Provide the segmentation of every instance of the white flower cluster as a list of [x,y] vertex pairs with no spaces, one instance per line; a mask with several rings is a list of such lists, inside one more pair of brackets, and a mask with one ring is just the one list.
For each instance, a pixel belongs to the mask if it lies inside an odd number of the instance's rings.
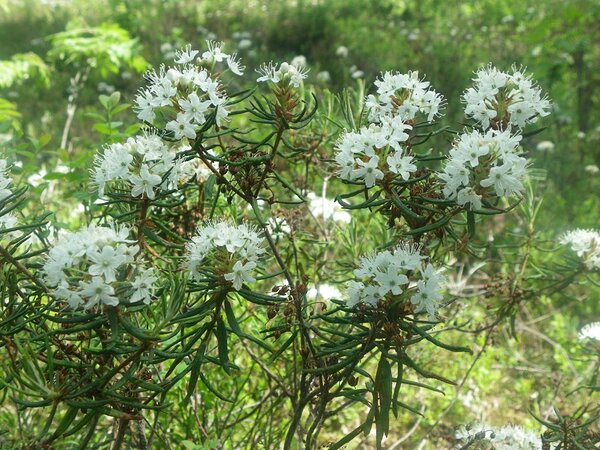
[[570,245],[571,249],[582,259],[585,265],[589,270],[598,269],[600,270],[600,232],[596,230],[587,229],[575,229],[564,234],[559,240],[562,245]]
[[600,341],[600,322],[592,322],[582,327],[578,334],[578,339],[582,340],[587,339],[591,339],[595,340]]
[[202,269],[206,266],[205,261],[211,256],[218,267],[214,267],[214,273],[219,276],[223,276],[224,280],[230,282],[235,290],[240,290],[243,283],[250,283],[256,281],[252,274],[257,265],[260,255],[264,253],[263,240],[253,228],[246,224],[234,225],[226,221],[218,221],[199,226],[196,233],[187,245],[187,267],[194,279],[198,280],[203,278]]
[[299,87],[303,80],[307,77],[308,69],[304,67],[304,64],[300,64],[298,60],[291,63],[283,62],[278,65],[272,62],[262,64],[256,71],[261,75],[257,80],[257,82],[272,82],[276,84],[282,82],[287,82],[294,87]]
[[198,56],[199,50],[194,50],[189,46],[175,53],[175,67],[161,66],[158,72],[154,70],[147,73],[145,77],[149,82],[149,87],[141,90],[135,98],[137,115],[140,120],[154,124],[171,132],[175,139],[195,139],[196,129],[206,123],[208,116],[213,114],[218,127],[228,118],[229,112],[226,106],[227,96],[222,85],[204,66],[212,68],[216,63],[226,63],[233,74],[242,75],[244,67],[240,63],[235,54],[227,54],[223,52],[223,43],[207,41],[208,50]]
[[537,86],[530,76],[525,75],[523,71],[517,69],[513,66],[512,73],[501,72],[491,65],[477,71],[474,80],[474,86],[466,90],[463,95],[463,100],[466,104],[465,114],[475,120],[485,129],[489,128],[492,121],[500,125],[494,128],[509,128],[513,126],[521,128],[530,123],[535,123],[539,117],[547,116],[550,112],[551,105],[547,98],[542,97],[541,89]]
[[380,157],[377,152],[386,153],[388,149],[393,149],[386,159],[388,171],[400,175],[405,180],[409,179],[411,173],[416,171],[416,167],[413,163],[413,157],[405,154],[400,144],[408,140],[409,135],[405,132],[411,129],[410,125],[405,124],[400,116],[382,118],[381,124],[373,124],[362,128],[357,132],[345,132],[336,145],[336,151],[335,160],[341,168],[339,174],[343,180],[352,181],[361,181],[369,188],[374,186],[377,181],[384,178],[384,173],[380,168]]
[[[479,442],[484,442],[492,445],[491,450],[540,450],[544,449],[541,437],[530,431],[517,426],[510,425],[499,428],[478,424],[472,424],[458,430],[455,437],[463,442],[456,447],[456,449],[465,448],[464,444]],[[557,446],[554,444],[550,444],[549,450],[554,450]]]
[[148,134],[126,139],[126,143],[113,143],[106,147],[103,152],[96,155],[92,172],[92,180],[98,188],[99,196],[102,197],[107,183],[112,182],[124,182],[133,197],[145,196],[150,199],[154,199],[157,191],[165,190],[174,186],[183,172],[183,161],[177,158],[177,152],[185,150],[181,145],[176,146],[166,143],[155,134]]
[[365,303],[374,307],[382,299],[389,295],[398,296],[406,292],[411,294],[410,301],[415,307],[415,313],[426,312],[431,319],[435,316],[441,304],[443,297],[440,293],[443,277],[431,264],[424,262],[425,257],[420,254],[420,248],[414,245],[402,244],[390,251],[386,250],[372,255],[361,257],[359,267],[353,271],[357,279],[346,282],[346,288],[348,296],[347,304],[351,307],[359,303]]
[[351,220],[351,215],[346,211],[334,200],[318,196],[313,192],[308,192],[305,197],[310,201],[308,206],[311,213],[317,218],[321,218],[326,221],[328,220],[332,220],[336,222],[349,223]]
[[[126,297],[129,303],[143,302],[147,305],[152,299],[154,283],[157,279],[152,268],[144,268],[134,259],[140,248],[129,238],[129,228],[101,227],[91,225],[76,232],[66,232],[60,236],[54,246],[50,249],[48,257],[43,267],[44,277],[48,285],[55,288],[53,292],[54,296],[67,302],[71,308],[78,308],[83,302],[85,310],[100,305],[118,306]],[[129,277],[135,273],[134,281],[129,281]]]
[[373,83],[377,86],[377,95],[368,95],[365,101],[365,106],[369,113],[369,121],[378,123],[383,117],[400,116],[404,122],[416,119],[417,113],[426,114],[428,122],[432,122],[442,108],[444,101],[442,96],[430,88],[430,83],[420,79],[418,72],[410,72],[406,74],[386,72]]
[[[6,160],[0,158],[0,201],[4,200],[12,195],[11,185],[12,181],[8,173],[8,165]],[[17,224],[17,219],[12,213],[8,212],[0,216],[0,229],[7,229],[15,227]],[[9,235],[13,235],[10,232]]]
[[380,166],[380,156],[388,164],[384,169],[407,180],[417,170],[413,156],[407,153],[403,145],[409,138],[408,132],[413,128],[409,122],[413,121],[419,112],[426,114],[429,122],[437,115],[444,99],[434,91],[429,89],[429,83],[419,79],[417,71],[404,74],[387,72],[375,82],[377,86],[377,95],[369,95],[364,102],[368,112],[369,125],[361,128],[357,131],[344,132],[336,145],[335,160],[340,167],[339,176],[344,180],[355,182],[362,181],[368,189],[384,178],[384,172]]
[[317,300],[328,301],[332,299],[338,299],[342,298],[342,294],[336,286],[331,285],[327,283],[320,283],[315,286],[311,286],[308,290],[306,294],[307,298],[311,300]]
[[518,155],[517,151],[521,137],[518,133],[514,135],[508,130],[501,131],[493,129],[483,133],[476,130],[460,135],[454,144],[442,173],[438,174],[444,185],[443,192],[446,198],[454,200],[461,206],[469,205],[470,209],[476,211],[482,209],[482,199],[495,196],[500,197],[506,197],[523,192],[523,181],[526,175],[527,159]]

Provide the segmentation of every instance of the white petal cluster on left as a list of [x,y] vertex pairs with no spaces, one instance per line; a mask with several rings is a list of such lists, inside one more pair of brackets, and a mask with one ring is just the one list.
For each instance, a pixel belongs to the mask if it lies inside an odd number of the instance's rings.
[[86,309],[104,305],[116,306],[123,303],[133,303],[142,302],[148,304],[152,300],[155,282],[157,278],[154,274],[153,269],[144,267],[135,257],[139,250],[134,241],[128,239],[130,232],[128,228],[102,227],[91,225],[76,232],[64,232],[50,250],[43,267],[44,278],[49,286],[54,288],[53,295],[59,299],[66,301],[72,309],[82,305]]
[[183,160],[177,157],[177,153],[187,150],[190,146],[175,145],[166,142],[153,133],[130,138],[124,143],[114,143],[109,145],[100,153],[95,156],[91,179],[97,188],[100,197],[104,196],[106,185],[124,185],[133,197],[139,197],[143,195],[152,200],[158,192],[173,188],[183,175],[185,167]]

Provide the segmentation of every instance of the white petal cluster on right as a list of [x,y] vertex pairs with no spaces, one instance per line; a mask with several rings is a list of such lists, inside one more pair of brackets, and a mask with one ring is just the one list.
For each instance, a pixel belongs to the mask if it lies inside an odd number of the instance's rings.
[[240,290],[243,283],[250,283],[256,281],[252,275],[257,266],[258,259],[265,251],[262,246],[263,240],[255,229],[246,224],[235,225],[225,221],[216,221],[199,226],[196,233],[186,247],[187,251],[187,260],[186,265],[193,279],[200,280],[207,276],[207,271],[218,272],[223,276],[224,280],[230,283],[235,290]]
[[[60,235],[54,246],[50,249],[48,257],[43,267],[44,278],[49,286],[54,287],[53,295],[58,298],[67,302],[71,308],[76,308],[83,304],[85,309],[103,305],[118,306],[125,298],[130,303],[142,302],[148,304],[152,299],[156,277],[152,269],[143,267],[135,258],[139,248],[134,241],[128,239],[130,232],[128,228],[102,227],[91,225],[76,232],[66,232]],[[132,281],[128,277],[135,273],[135,277]],[[124,290],[123,286],[130,288]]]
[[541,90],[534,82],[531,77],[513,67],[512,73],[501,72],[490,64],[477,72],[474,80],[474,85],[466,90],[463,95],[463,100],[465,104],[465,114],[476,121],[485,129],[489,128],[492,124],[496,124],[495,128],[507,128],[514,127],[521,128],[530,123],[534,123],[541,117],[547,116],[550,112],[551,103],[542,95]]
[[[471,445],[477,443],[484,443],[492,445],[491,449],[496,450],[544,450],[543,443],[540,435],[533,432],[514,425],[510,425],[501,427],[493,427],[481,424],[472,424],[461,428],[457,431],[456,436],[461,442],[455,449],[466,448],[464,444]],[[553,450],[558,446],[554,444],[549,444],[548,450]]]
[[569,245],[574,252],[581,258],[588,270],[596,269],[600,270],[600,231],[589,229],[575,229],[562,235],[559,242],[564,245]]
[[453,145],[445,166],[439,177],[444,183],[443,192],[446,198],[456,201],[458,205],[467,207],[475,211],[482,209],[482,200],[497,197],[507,197],[520,194],[524,190],[523,183],[526,173],[527,159],[518,155],[518,148],[521,136],[517,134],[511,134],[510,130],[499,131],[491,129],[484,133],[475,130],[460,135]]
[[389,251],[387,250],[374,254],[361,257],[358,268],[354,270],[355,280],[346,282],[347,303],[350,308],[360,303],[376,306],[379,301],[389,296],[399,296],[405,293],[415,307],[415,313],[426,312],[430,318],[435,317],[443,298],[441,294],[443,277],[431,264],[425,262],[425,256],[421,255],[419,246],[402,244]]

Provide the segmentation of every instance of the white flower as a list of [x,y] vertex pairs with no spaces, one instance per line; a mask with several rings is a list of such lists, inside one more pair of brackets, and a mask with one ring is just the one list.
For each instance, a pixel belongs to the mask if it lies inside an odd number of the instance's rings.
[[396,295],[400,295],[402,292],[401,285],[404,285],[408,283],[408,279],[405,274],[399,273],[399,268],[389,264],[386,271],[382,272],[377,272],[375,275],[375,279],[380,286],[379,295],[385,296],[389,293]]
[[131,303],[142,301],[146,304],[150,303],[152,299],[154,287],[154,283],[159,279],[154,274],[153,269],[146,269],[135,278],[131,285],[133,292],[132,296],[130,298]]
[[411,297],[411,303],[416,306],[415,313],[423,312],[427,312],[429,318],[435,318],[437,311],[440,307],[443,296],[439,293],[440,289],[440,284],[433,281],[419,281],[417,284],[417,293]]
[[591,175],[595,175],[599,173],[600,172],[600,168],[596,165],[586,165],[584,169],[585,171],[586,172]]
[[410,72],[406,74],[386,72],[374,82],[377,87],[377,95],[368,96],[366,100],[366,106],[369,110],[369,120],[376,122],[386,115],[400,115],[404,121],[413,120],[418,112],[425,114],[430,123],[438,113],[445,102],[442,96],[429,88],[429,83],[419,78],[418,72]]
[[[206,101],[202,102],[196,93],[192,92],[187,99],[183,99],[179,100],[179,104],[183,111],[189,121],[193,121],[197,124],[202,125],[206,120],[204,114],[208,109],[211,103],[210,101]],[[195,131],[189,133],[189,135],[185,134],[188,137],[192,136],[191,138],[195,137]]]
[[245,66],[241,65],[241,61],[237,58],[237,54],[233,53],[227,58],[227,62],[228,66],[232,73],[233,73],[239,76],[243,75],[244,70]]
[[256,70],[261,76],[257,80],[257,82],[265,82],[270,81],[277,84],[280,80],[280,74],[277,68],[278,67],[271,62],[268,63],[264,63]]
[[296,56],[292,59],[291,64],[292,65],[298,68],[301,68],[306,66],[307,65],[307,61],[305,56],[301,55],[297,55],[299,56]]
[[243,283],[251,283],[257,280],[249,274],[250,272],[256,268],[256,264],[254,261],[250,261],[244,264],[240,263],[242,262],[237,260],[233,267],[231,272],[224,275],[224,279],[231,282],[235,290],[240,290]]
[[553,450],[557,449],[557,444],[547,444],[549,447],[544,447],[540,434],[535,433],[517,426],[511,425],[498,428],[476,423],[463,427],[456,432],[456,438],[462,442],[454,449],[458,450],[466,447],[470,447],[475,443],[486,443],[491,444],[494,450],[542,450],[546,448]]
[[137,113],[138,118],[143,121],[150,122],[154,121],[156,115],[153,110],[156,103],[156,101],[151,91],[149,90],[143,90],[136,95],[135,100],[136,107],[134,109]]
[[489,187],[493,185],[497,196],[509,196],[514,193],[520,193],[523,189],[523,184],[517,177],[513,175],[513,166],[506,164],[502,164],[504,165],[492,167],[490,170],[489,177],[481,181],[480,185],[484,187]]
[[91,275],[96,276],[103,275],[106,282],[111,282],[116,280],[116,269],[126,261],[126,256],[118,252],[111,246],[106,245],[99,251],[94,251],[88,254],[89,259],[94,263],[89,267],[88,271]]
[[[130,230],[126,228],[106,227],[99,227],[91,225],[76,232],[62,232],[54,246],[50,248],[47,259],[43,267],[44,278],[50,287],[56,286],[53,294],[58,298],[66,301],[71,308],[77,308],[86,300],[84,307],[88,309],[98,304],[119,305],[119,299],[116,294],[116,287],[123,282],[131,271],[141,264],[133,258],[139,252],[139,248],[134,241],[128,239]],[[147,269],[144,273],[151,274]]]
[[355,179],[364,179],[365,186],[369,188],[374,186],[377,180],[383,179],[384,175],[382,171],[378,169],[378,164],[379,158],[375,155],[370,157],[368,161],[358,160],[358,164],[360,167],[354,170],[353,175]]
[[257,80],[257,82],[267,82],[269,81],[277,84],[282,81],[286,81],[294,87],[299,87],[302,81],[306,78],[308,71],[305,67],[297,67],[286,62],[281,63],[279,67],[271,61],[269,63],[261,65],[256,71],[261,75]]
[[501,197],[505,196],[518,195],[525,189],[523,184],[526,174],[527,160],[518,155],[518,146],[521,139],[521,135],[514,135],[508,130],[500,131],[491,129],[484,133],[474,130],[460,135],[454,144],[442,173],[438,174],[439,178],[444,182],[443,192],[447,199],[456,200],[460,206],[469,205],[470,210],[481,210],[483,199],[493,197],[493,194],[481,188],[493,187],[495,196]]
[[119,304],[119,300],[114,295],[115,293],[113,287],[99,277],[93,277],[91,282],[80,281],[79,286],[80,284],[81,289],[79,293],[80,296],[89,300],[85,303],[84,308],[88,309],[99,304],[103,304],[112,306],[116,306]]
[[145,194],[148,198],[152,200],[155,198],[154,187],[160,184],[162,180],[160,176],[150,172],[148,166],[142,163],[139,175],[131,175],[130,180],[132,184],[131,195],[135,197]]
[[456,201],[458,205],[463,206],[469,205],[469,209],[475,211],[482,209],[482,196],[478,194],[470,187],[465,187],[457,192],[456,197]]
[[328,84],[331,80],[331,76],[329,72],[327,71],[322,71],[318,73],[317,72],[316,78],[317,82],[323,84]]
[[66,301],[70,308],[75,309],[79,307],[83,302],[83,300],[79,292],[71,290],[67,282],[63,281],[54,291],[54,295],[58,298]]
[[309,289],[306,294],[308,299],[320,299],[325,300],[338,299],[342,298],[342,293],[336,287],[326,283],[321,283]]
[[[226,107],[227,95],[217,76],[213,79],[208,69],[212,71],[214,63],[226,62],[232,73],[241,76],[244,68],[235,54],[229,55],[223,52],[221,43],[207,40],[208,50],[198,57],[199,51],[193,49],[188,45],[173,55],[177,65],[173,67],[160,66],[157,70],[148,71],[144,76],[148,83],[148,87],[140,90],[136,98],[135,110],[139,119],[172,132],[176,139],[194,139],[196,135],[194,124],[201,125],[205,123],[212,105],[217,109],[215,116],[216,125],[220,126],[228,118],[229,112]],[[102,186],[102,175],[98,173],[98,186]],[[160,119],[158,124],[152,123],[158,118]]]
[[155,178],[151,179],[157,182],[156,189],[164,190],[172,187],[177,181],[181,167],[182,161],[176,158],[178,152],[187,149],[180,143],[166,145],[156,134],[146,134],[130,138],[124,143],[114,143],[104,148],[103,152],[99,152],[94,159],[94,167],[92,171],[92,181],[98,188],[99,196],[103,198],[106,185],[121,188],[124,180],[132,189],[132,184],[136,181],[142,184],[140,175],[143,164],[155,176],[166,178],[163,184]]
[[400,152],[397,151],[387,157],[387,162],[391,172],[397,174],[401,176],[403,180],[408,180],[411,173],[414,173],[417,169],[416,165],[413,164],[413,156],[405,156]]
[[249,39],[241,39],[238,44],[238,48],[241,50],[243,50],[247,49],[252,46],[252,41]]
[[175,139],[182,139],[184,136],[190,139],[194,139],[196,137],[196,133],[194,128],[191,122],[191,118],[188,114],[178,113],[176,119],[168,122],[165,128],[168,130],[173,132]]
[[229,55],[224,53],[222,50],[223,44],[222,42],[210,41],[206,41],[208,49],[202,55],[202,60],[213,62],[221,62],[229,58]]
[[346,282],[346,293],[348,296],[346,303],[349,307],[353,307],[359,303],[362,302],[364,297],[363,294],[365,286],[362,282],[358,282],[353,280]]
[[359,303],[365,303],[375,306],[381,300],[391,294],[415,305],[415,314],[425,312],[433,319],[441,305],[442,297],[440,293],[444,278],[434,267],[429,264],[424,265],[424,257],[420,253],[420,247],[409,244],[402,244],[389,251],[384,251],[371,255],[361,257],[359,265],[353,272],[357,280],[352,280],[346,283],[347,305],[351,307]]
[[177,88],[173,85],[172,81],[167,78],[166,75],[160,75],[159,77],[149,90],[153,96],[153,107],[172,106],[172,100],[175,96],[177,92]]
[[175,52],[175,63],[182,65],[187,64],[193,61],[196,56],[200,52],[196,50],[192,50],[190,43],[184,48]]
[[306,196],[309,201],[309,208],[312,214],[316,217],[320,217],[326,220],[332,219],[337,222],[349,223],[351,220],[351,216],[348,212],[343,210],[341,206],[333,200],[324,197],[318,197],[314,192],[309,192]]
[[349,52],[348,48],[344,46],[339,46],[336,50],[336,55],[342,57],[342,58],[346,58],[348,56]]

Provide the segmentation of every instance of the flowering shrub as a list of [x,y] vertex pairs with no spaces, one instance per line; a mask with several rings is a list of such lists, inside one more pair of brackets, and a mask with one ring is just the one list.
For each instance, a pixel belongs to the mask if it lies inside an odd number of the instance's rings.
[[[507,74],[489,66],[476,73],[475,85],[464,94],[466,116],[475,120],[462,133],[436,125],[446,100],[416,73],[385,72],[376,80],[372,95],[347,91],[336,98],[306,86],[306,60],[263,64],[250,89],[236,90],[244,70],[236,55],[225,53],[225,45],[209,40],[204,52],[188,46],[173,53],[174,65],[149,71],[133,106],[142,129],[137,136],[113,135],[111,115],[119,111],[118,96],[102,97],[109,116],[109,138],[94,158],[91,176],[93,195],[79,230],[52,232],[46,216],[15,219],[12,210],[25,210],[26,189],[13,190],[4,159],[0,165],[0,254],[11,271],[3,295],[1,329],[9,360],[0,379],[18,406],[31,412],[41,408],[42,432],[28,439],[28,448],[49,448],[76,436],[80,447],[103,444],[102,430],[112,423],[112,448],[148,448],[155,437],[169,441],[170,421],[188,421],[201,429],[203,443],[221,448],[343,448],[362,435],[370,435],[376,449],[386,446],[393,419],[425,413],[418,403],[422,391],[440,392],[457,381],[439,362],[453,352],[461,359],[473,350],[451,330],[465,331],[459,312],[466,308],[448,280],[456,278],[454,262],[500,252],[503,246],[477,241],[475,226],[485,226],[487,217],[516,211],[527,232],[507,271],[487,280],[479,296],[488,302],[481,329],[488,333],[473,366],[490,342],[490,333],[544,296],[566,289],[584,271],[580,263],[569,266],[558,280],[538,262],[535,220],[539,208],[535,183],[522,147],[528,136],[522,129],[548,113],[549,103],[531,79],[520,70]],[[457,435],[464,448],[475,440],[487,440],[497,448],[555,448],[555,442],[570,440],[578,418],[560,425],[541,421],[550,431],[545,442],[517,428],[466,430]],[[585,269],[598,268],[598,235],[591,231],[574,231],[561,238],[582,258]],[[169,417],[169,407],[175,402],[185,407]],[[326,197],[328,187],[337,194],[335,202]],[[352,427],[339,427],[347,413]],[[238,430],[252,421],[251,434]]]

